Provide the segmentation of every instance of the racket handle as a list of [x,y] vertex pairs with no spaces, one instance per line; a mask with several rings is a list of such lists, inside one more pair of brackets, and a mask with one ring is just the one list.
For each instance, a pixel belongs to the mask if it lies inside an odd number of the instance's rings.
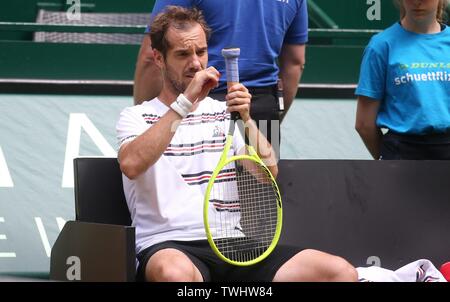
[[[230,47],[222,49],[222,55],[225,60],[226,70],[227,84],[227,88],[230,89],[234,85],[239,83],[238,58],[240,54],[240,48],[233,47]],[[238,112],[231,112],[231,120],[235,121],[241,118]]]

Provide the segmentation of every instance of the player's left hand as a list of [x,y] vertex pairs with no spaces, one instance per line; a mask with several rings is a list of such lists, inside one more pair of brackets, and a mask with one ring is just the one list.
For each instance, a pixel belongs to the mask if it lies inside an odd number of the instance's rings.
[[240,84],[237,84],[232,86],[232,87],[228,89],[228,93],[226,96],[227,112],[238,112],[240,115],[244,123],[251,119],[250,114],[250,110],[251,100],[252,96],[244,85]]

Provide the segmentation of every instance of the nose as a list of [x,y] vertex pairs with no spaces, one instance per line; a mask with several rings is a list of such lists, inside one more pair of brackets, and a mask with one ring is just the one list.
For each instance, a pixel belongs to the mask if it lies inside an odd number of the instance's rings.
[[191,60],[191,64],[190,64],[192,69],[195,69],[196,71],[201,70],[201,63],[199,57],[198,58],[197,54],[193,54]]

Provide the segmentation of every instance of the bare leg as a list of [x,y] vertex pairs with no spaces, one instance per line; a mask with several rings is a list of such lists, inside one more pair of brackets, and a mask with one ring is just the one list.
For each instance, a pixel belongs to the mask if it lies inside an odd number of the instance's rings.
[[322,282],[326,281],[335,282],[344,282],[357,281],[358,276],[355,268],[345,260],[343,258],[315,250],[309,249],[300,252],[287,261],[277,272],[273,280],[275,282]]
[[155,253],[149,260],[146,266],[145,274],[147,281],[156,282],[200,282],[204,280],[200,272],[188,257],[181,251],[174,249],[164,249]]

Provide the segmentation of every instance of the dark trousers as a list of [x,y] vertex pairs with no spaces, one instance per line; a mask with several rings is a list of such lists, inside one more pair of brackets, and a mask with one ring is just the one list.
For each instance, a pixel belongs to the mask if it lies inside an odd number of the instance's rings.
[[[258,124],[258,128],[271,144],[279,159],[279,149],[281,137],[280,136],[280,115],[278,93],[276,86],[270,86],[268,87],[247,87],[252,97],[250,112],[251,118]],[[212,98],[221,101],[225,101],[226,91],[220,91],[218,92],[214,92],[209,95]]]
[[390,131],[384,135],[383,135],[380,153],[381,155],[380,159],[385,160],[445,160],[450,160],[450,133],[438,133],[423,135],[410,135],[400,134]]

